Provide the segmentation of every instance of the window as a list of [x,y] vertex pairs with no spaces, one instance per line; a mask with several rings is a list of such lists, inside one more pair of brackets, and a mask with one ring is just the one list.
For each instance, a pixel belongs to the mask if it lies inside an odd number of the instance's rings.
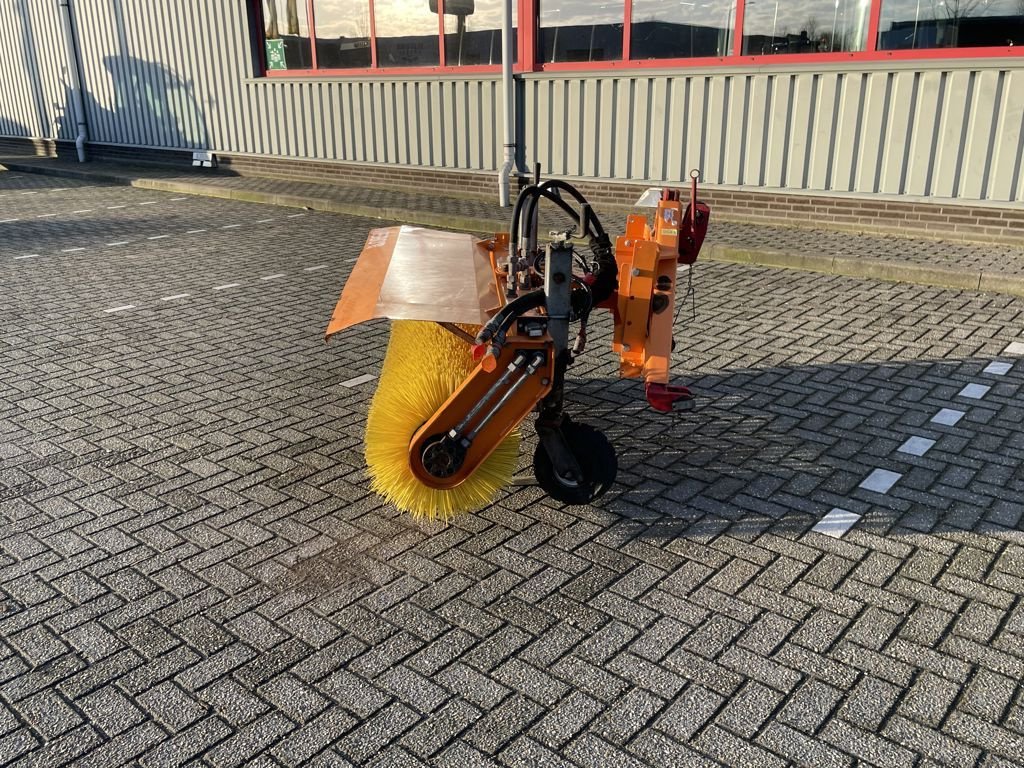
[[[504,4],[502,0],[444,0],[445,20],[445,49],[446,63],[450,66],[483,65],[500,65],[502,60],[501,33]],[[513,2],[513,49],[514,59],[517,43],[518,3]]]
[[720,57],[732,54],[736,8],[735,0],[716,0],[684,2],[680,0],[633,0],[631,19],[631,58],[636,60],[651,59],[703,57]]
[[370,0],[313,0],[313,11],[318,69],[368,68],[372,66],[370,26]]
[[798,4],[781,0],[746,0],[743,33],[743,53],[749,55],[828,53],[859,51],[866,49],[871,0],[807,0]]
[[267,69],[309,69],[312,65],[312,60],[307,10],[304,0],[263,0],[263,22]]
[[[273,74],[280,70],[302,72],[415,68],[478,66],[500,67],[502,60],[502,20],[506,0],[253,0],[260,13],[267,73]],[[519,0],[513,0],[513,62],[516,57],[516,31]]]
[[878,45],[879,50],[1008,46],[1024,45],[1024,3],[1019,0],[882,0]]
[[539,36],[538,47],[543,62],[585,62],[621,59],[623,54],[624,0],[606,2],[586,0],[539,0]]

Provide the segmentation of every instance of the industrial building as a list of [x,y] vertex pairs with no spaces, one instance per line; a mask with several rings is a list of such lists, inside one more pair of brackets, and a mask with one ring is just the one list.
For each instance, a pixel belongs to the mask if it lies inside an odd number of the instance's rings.
[[[625,202],[641,188],[685,181],[698,168],[718,215],[872,230],[890,228],[973,239],[1024,243],[1024,2],[1018,0],[570,0],[514,0],[514,145],[521,174],[540,161],[545,173],[589,183],[597,198]],[[49,152],[72,151],[80,134],[91,156],[188,161],[195,150],[210,151],[233,170],[323,179],[333,176],[378,184],[424,180],[464,192],[496,195],[504,151],[501,34],[504,0],[39,0],[0,0],[7,37],[0,49],[0,142]],[[72,69],[78,69],[82,108],[77,115]]]

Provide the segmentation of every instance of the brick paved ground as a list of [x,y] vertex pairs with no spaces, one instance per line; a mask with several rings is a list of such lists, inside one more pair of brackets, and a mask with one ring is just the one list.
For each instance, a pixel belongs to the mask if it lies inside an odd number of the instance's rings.
[[[921,266],[967,269],[976,272],[1024,276],[1024,235],[1019,247],[934,241],[920,238],[895,238],[887,236],[732,222],[715,217],[707,242],[732,247],[821,256],[851,257],[869,261],[899,261]],[[291,180],[176,170],[160,166],[94,161],[86,167],[90,173],[184,182],[199,182],[217,188],[314,198],[373,207],[381,210],[394,209],[440,213],[480,220],[506,222],[510,213],[493,202],[471,197],[461,199],[433,194],[423,189],[396,190],[361,186],[303,182]],[[81,172],[82,167],[74,162],[19,157],[17,162]]]
[[[696,318],[683,308],[677,368],[700,391],[699,411],[672,419],[645,409],[636,385],[615,380],[606,322],[594,329],[590,356],[573,371],[571,394],[577,416],[607,431],[620,451],[620,483],[593,508],[563,507],[530,488],[505,492],[492,508],[445,525],[419,525],[366,495],[360,432],[374,384],[341,384],[377,371],[387,334],[379,322],[324,346],[321,333],[371,221],[18,174],[0,174],[0,225],[0,764],[9,765],[521,765],[1016,765],[1024,754],[1024,469],[1024,362],[1003,350],[1024,339],[1024,300],[718,263],[695,269]],[[862,517],[836,539],[811,530],[835,506]],[[901,474],[884,495],[858,487],[877,468]],[[912,435],[937,441],[921,458],[897,450]],[[931,421],[942,408],[964,412],[952,427]],[[961,394],[970,383],[992,387],[977,399]]]

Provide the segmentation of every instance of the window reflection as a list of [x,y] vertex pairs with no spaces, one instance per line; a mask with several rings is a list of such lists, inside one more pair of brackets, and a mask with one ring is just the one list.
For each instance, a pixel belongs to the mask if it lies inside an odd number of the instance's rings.
[[882,0],[878,47],[884,49],[952,48],[962,47],[1010,46],[1024,44],[1024,3],[1019,0]]
[[[471,65],[500,65],[502,61],[501,34],[504,0],[445,0],[445,46],[446,64],[450,66]],[[518,4],[513,2],[513,62],[515,58],[518,25]]]
[[431,11],[429,0],[375,0],[374,7],[378,65],[382,67],[438,66],[439,62],[439,21],[436,11]]
[[370,41],[370,0],[314,0],[313,9],[318,68],[366,68],[371,66]]
[[586,0],[539,0],[538,50],[544,62],[563,62],[604,61],[621,59],[624,15],[624,1],[590,2]]
[[705,56],[725,56],[732,53],[732,48],[736,7],[735,0],[710,0],[687,2],[676,0],[633,0],[631,40],[631,59],[683,58]]
[[266,57],[270,69],[309,69],[312,65],[311,48],[306,4],[304,0],[263,0],[263,17],[265,36]]
[[825,53],[865,50],[870,11],[870,0],[809,0],[799,3],[765,0],[747,0],[745,7],[743,54],[758,55],[803,53]]

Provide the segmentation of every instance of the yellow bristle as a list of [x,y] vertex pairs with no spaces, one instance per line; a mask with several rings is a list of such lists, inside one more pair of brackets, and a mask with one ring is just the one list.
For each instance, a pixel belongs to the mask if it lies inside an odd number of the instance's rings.
[[464,482],[449,491],[428,488],[414,476],[409,465],[409,443],[415,433],[460,385],[475,366],[468,344],[435,323],[405,320],[392,322],[391,334],[377,389],[370,407],[366,425],[365,454],[372,481],[372,490],[397,507],[418,517],[448,519],[454,514],[480,509],[492,501],[497,491],[511,480],[518,458],[520,437],[517,430],[504,440],[480,467]]

